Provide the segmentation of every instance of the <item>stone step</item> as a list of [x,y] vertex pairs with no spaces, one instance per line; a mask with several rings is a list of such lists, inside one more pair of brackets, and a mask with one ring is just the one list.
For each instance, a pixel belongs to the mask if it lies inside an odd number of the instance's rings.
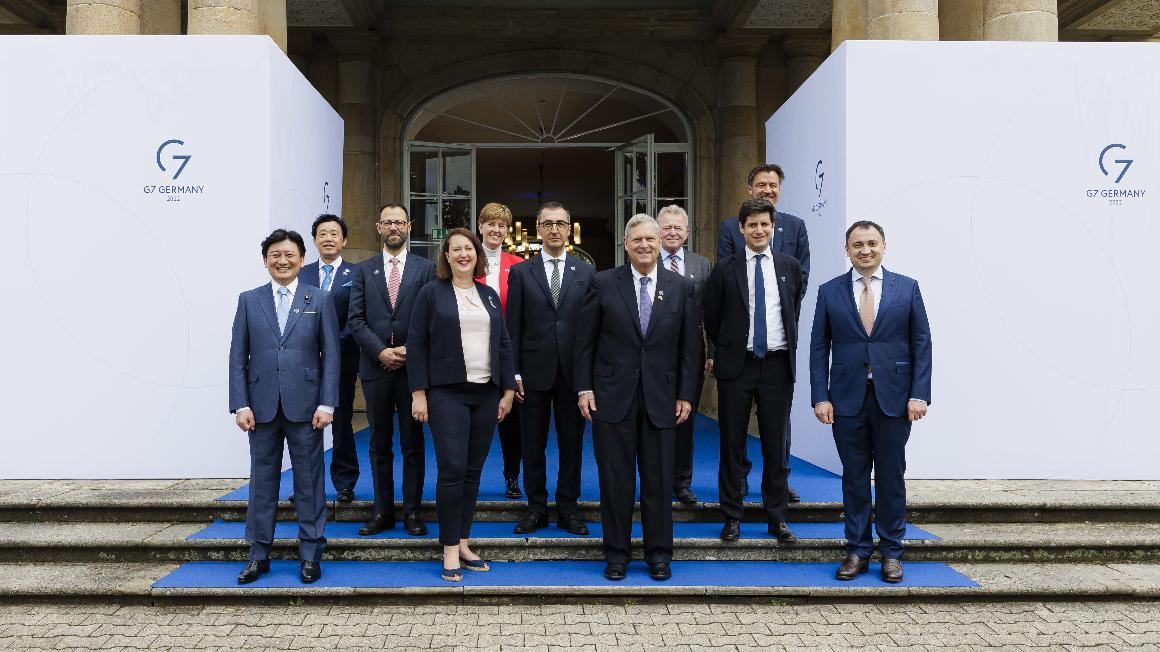
[[[29,563],[0,563],[0,599],[8,601],[63,601],[93,600],[126,603],[194,603],[231,602],[276,604],[297,603],[341,604],[454,603],[551,603],[598,600],[671,602],[684,600],[717,601],[765,599],[792,602],[834,602],[1056,600],[1089,601],[1099,599],[1139,600],[1160,598],[1160,564],[1125,564],[953,563],[950,567],[979,584],[975,587],[874,586],[843,585],[831,586],[682,586],[671,583],[651,583],[637,587],[602,581],[589,586],[474,586],[469,584],[391,588],[350,588],[295,585],[284,588],[153,588],[154,583],[180,566],[170,562],[106,563]],[[673,563],[674,578],[681,576],[683,563]],[[323,562],[324,572],[341,562]],[[430,562],[432,577],[438,572],[436,562]]]
[[[939,539],[909,539],[906,557],[910,561],[1091,563],[1096,562],[1160,562],[1160,524],[1115,524],[1099,523],[1053,524],[942,523],[922,526]],[[0,523],[0,549],[5,560],[17,562],[105,562],[208,561],[245,560],[248,548],[241,538],[190,539],[205,526],[191,523],[9,523]],[[779,545],[759,527],[746,530],[740,542],[724,542],[715,536],[677,537],[673,552],[678,560],[828,561],[841,558],[845,542],[839,538],[802,538],[794,545]],[[551,526],[532,536],[473,536],[472,547],[487,558],[499,561],[557,560],[599,560],[603,555],[599,536],[582,537],[562,536]],[[378,537],[328,536],[327,560],[360,561],[418,561],[436,558],[440,548],[434,536],[409,538],[398,530]],[[296,558],[295,539],[276,539],[272,555],[277,559]],[[634,538],[634,548],[639,551],[643,542]]]

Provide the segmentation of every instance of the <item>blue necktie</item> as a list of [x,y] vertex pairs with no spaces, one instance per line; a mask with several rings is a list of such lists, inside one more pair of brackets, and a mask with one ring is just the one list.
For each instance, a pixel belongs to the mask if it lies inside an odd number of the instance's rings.
[[754,258],[755,267],[754,280],[754,289],[755,293],[753,323],[753,343],[752,350],[755,357],[762,358],[767,354],[767,332],[765,291],[762,264],[763,254],[756,254]]
[[280,335],[284,335],[290,309],[289,290],[285,287],[280,287],[277,292],[278,293],[277,316]]
[[333,273],[334,267],[330,264],[325,264],[323,267],[325,274],[321,284],[321,289],[325,290],[329,290],[332,282]]
[[641,332],[643,335],[647,334],[648,326],[651,315],[652,301],[650,294],[648,291],[648,285],[652,278],[646,276],[640,278],[639,305],[639,312]]

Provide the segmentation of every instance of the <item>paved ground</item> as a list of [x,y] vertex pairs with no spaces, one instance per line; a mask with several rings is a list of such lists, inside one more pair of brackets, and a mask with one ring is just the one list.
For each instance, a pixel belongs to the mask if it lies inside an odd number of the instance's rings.
[[1088,603],[902,604],[868,605],[844,604],[796,606],[731,604],[497,606],[292,607],[224,606],[156,607],[104,605],[51,606],[43,605],[0,605],[0,649],[320,649],[500,649],[504,650],[713,649],[829,650],[854,648],[875,650],[1004,648],[1009,649],[1160,649],[1160,602]]

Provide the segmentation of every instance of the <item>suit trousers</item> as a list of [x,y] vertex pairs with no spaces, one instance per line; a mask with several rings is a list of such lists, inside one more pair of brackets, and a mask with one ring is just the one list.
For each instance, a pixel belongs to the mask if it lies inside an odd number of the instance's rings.
[[513,403],[512,410],[498,426],[500,444],[503,461],[503,475],[505,480],[516,480],[520,474],[522,454],[522,405],[518,403]]
[[434,387],[427,391],[429,421],[435,450],[437,465],[436,511],[439,524],[439,539],[442,546],[458,545],[460,541],[468,539],[478,496],[481,472],[489,452],[496,423],[500,392],[493,383],[465,383]]
[[639,470],[640,501],[645,559],[650,563],[671,561],[673,546],[672,492],[674,469],[674,428],[656,428],[648,417],[642,385],[638,383],[636,398],[624,419],[616,424],[593,420],[593,442],[599,477],[604,552],[606,561],[612,563],[628,563],[631,558],[630,542],[637,474]]
[[694,435],[696,416],[698,412],[700,399],[704,384],[704,373],[700,372],[698,376],[698,383],[690,417],[684,422],[675,427],[675,461],[674,490],[691,487],[693,471]]
[[873,469],[876,500],[875,518],[881,556],[885,559],[900,559],[903,552],[902,540],[906,534],[905,448],[911,429],[911,423],[907,416],[891,417],[882,413],[872,382],[868,384],[862,409],[854,416],[836,416],[832,429],[842,468],[842,486],[847,552],[866,559],[872,554],[871,519],[872,500],[870,478]]
[[547,514],[548,507],[546,450],[550,417],[554,412],[559,462],[555,496],[557,510],[560,515],[575,513],[580,495],[584,421],[577,404],[577,394],[558,364],[553,387],[545,391],[526,390],[522,416],[524,485],[530,511]]
[[357,481],[359,472],[356,449],[352,424],[357,372],[343,370],[339,380],[339,401],[335,408],[332,430],[333,441],[332,460],[330,467],[331,481],[336,490],[353,489]]
[[393,521],[395,517],[394,509],[395,491],[392,445],[396,415],[400,431],[400,447],[403,457],[402,495],[405,515],[417,513],[421,507],[425,465],[424,444],[422,424],[411,418],[411,397],[405,365],[401,369],[390,371],[376,379],[363,381],[363,388],[371,430],[370,449],[371,472],[374,486],[374,514],[387,516]]
[[249,560],[268,560],[273,541],[284,445],[288,445],[291,460],[296,511],[298,519],[299,559],[305,561],[320,561],[326,545],[324,534],[326,510],[323,456],[323,431],[313,429],[311,422],[289,422],[280,406],[273,421],[258,424],[248,433],[251,463],[249,495],[246,520],[246,538],[250,545]]
[[793,392],[793,386],[787,350],[771,351],[761,360],[748,355],[738,376],[730,379],[718,379],[718,397],[721,434],[718,484],[722,512],[727,519],[742,519],[744,494],[751,465],[746,454],[749,417],[752,406],[756,403],[759,433],[763,462],[762,485],[762,500],[769,523],[785,522],[788,502],[787,483],[788,463],[785,433]]

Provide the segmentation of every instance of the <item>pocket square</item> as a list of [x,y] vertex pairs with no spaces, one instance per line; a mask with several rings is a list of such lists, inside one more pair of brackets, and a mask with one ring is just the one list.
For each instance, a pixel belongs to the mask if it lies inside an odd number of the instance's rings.
[[317,311],[304,311],[303,314],[317,314]]
[[344,284],[340,287],[351,287],[353,283],[353,281],[349,281]]

